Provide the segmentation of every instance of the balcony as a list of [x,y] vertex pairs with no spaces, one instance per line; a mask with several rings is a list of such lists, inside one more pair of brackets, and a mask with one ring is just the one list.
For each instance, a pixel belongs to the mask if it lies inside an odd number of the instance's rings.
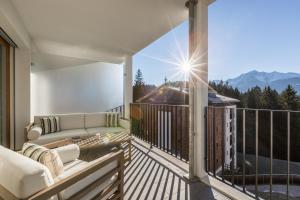
[[[233,106],[223,107],[208,107],[206,114],[206,170],[209,175],[238,190],[254,198],[272,198],[274,199],[292,197],[299,197],[300,171],[299,156],[296,152],[300,145],[297,134],[299,128],[300,112],[294,111],[268,110],[247,109],[237,108]],[[183,163],[186,167],[185,173],[188,173],[189,156],[189,136],[188,132],[189,122],[188,117],[189,111],[188,106],[183,106],[156,104],[139,104],[135,103],[130,106],[131,116],[132,134],[140,141],[148,145],[151,152],[154,148],[160,154],[165,154],[169,157],[173,157],[173,162],[177,163]],[[179,174],[178,180],[186,180],[181,178]]]

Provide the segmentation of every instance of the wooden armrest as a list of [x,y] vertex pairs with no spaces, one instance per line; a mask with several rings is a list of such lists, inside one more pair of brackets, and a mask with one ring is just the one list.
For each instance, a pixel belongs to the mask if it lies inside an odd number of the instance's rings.
[[[47,199],[55,195],[76,183],[81,180],[100,169],[110,163],[116,160],[118,161],[118,167],[108,172],[108,173],[85,187],[72,196],[70,199],[79,199],[89,192],[96,188],[96,187],[115,174],[118,173],[118,178],[113,186],[115,187],[118,186],[119,188],[118,192],[123,197],[124,174],[124,153],[121,149],[120,151],[113,153],[98,159],[91,165],[80,171],[68,177],[57,182],[53,185],[43,190],[28,198],[28,200],[42,200]],[[112,190],[114,188],[109,186],[108,190]],[[103,196],[101,193],[97,195],[102,198]],[[106,192],[107,188],[105,191]]]

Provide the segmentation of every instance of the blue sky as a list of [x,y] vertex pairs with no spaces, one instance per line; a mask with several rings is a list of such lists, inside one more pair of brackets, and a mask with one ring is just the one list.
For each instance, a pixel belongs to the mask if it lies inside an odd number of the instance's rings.
[[[238,76],[238,75],[255,69],[261,71],[297,72],[300,73],[300,0],[218,0],[209,7],[209,80],[224,80]],[[135,55],[133,60],[134,74],[139,67],[142,70],[145,82],[158,85],[164,83],[164,76],[171,80],[183,79],[183,76],[172,77],[176,71],[175,66],[160,60],[165,60],[176,61],[175,57],[179,58],[180,52],[177,47],[180,46],[181,51],[187,54],[188,44],[188,23],[186,21]],[[175,41],[178,41],[177,45]]]

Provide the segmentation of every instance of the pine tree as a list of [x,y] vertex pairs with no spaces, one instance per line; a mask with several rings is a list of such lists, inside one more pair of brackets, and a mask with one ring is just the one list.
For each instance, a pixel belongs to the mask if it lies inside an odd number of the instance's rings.
[[134,86],[140,86],[144,85],[143,77],[142,73],[140,69],[138,69],[135,76]]
[[145,84],[144,82],[142,73],[140,69],[138,69],[136,73],[134,82],[133,91],[133,101],[136,102],[136,100],[137,100],[143,96],[144,96],[144,88]]
[[262,108],[267,109],[281,109],[281,107],[279,101],[279,96],[276,90],[273,90],[269,87],[271,86],[268,86],[264,88],[262,96]]
[[284,109],[295,110],[299,109],[298,108],[299,99],[297,95],[297,92],[291,85],[287,85],[289,86],[282,92],[281,96]]
[[262,108],[261,97],[262,97],[262,93],[260,87],[257,86],[253,88],[249,90],[248,89],[247,100],[247,107],[257,109]]

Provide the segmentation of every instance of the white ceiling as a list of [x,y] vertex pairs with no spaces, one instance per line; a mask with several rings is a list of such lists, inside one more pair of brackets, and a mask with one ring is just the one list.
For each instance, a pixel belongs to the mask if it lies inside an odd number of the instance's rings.
[[[121,63],[126,55],[132,55],[141,50],[167,32],[187,19],[188,12],[185,6],[185,0],[12,0],[13,3],[19,13],[19,15],[31,37],[34,47],[33,63],[37,58],[39,63],[43,62],[47,59],[48,65],[57,57],[51,56],[47,58],[47,54],[54,55],[64,56],[68,59],[80,60],[79,63],[83,60],[100,61],[117,63]],[[56,61],[55,65],[60,65]]]
[[93,63],[98,61],[96,61],[78,58],[62,56],[50,54],[37,53],[33,53],[32,56],[31,72],[35,72],[49,70],[63,68],[72,67],[80,65],[83,65]]

